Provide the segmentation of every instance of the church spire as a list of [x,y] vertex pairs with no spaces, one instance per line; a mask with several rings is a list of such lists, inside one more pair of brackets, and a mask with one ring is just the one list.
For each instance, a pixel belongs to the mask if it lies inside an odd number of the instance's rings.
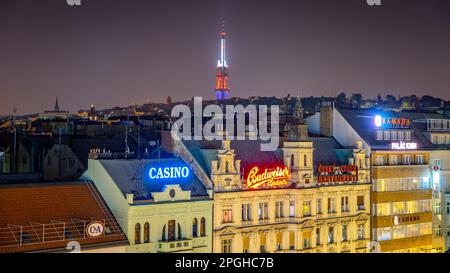
[[58,97],[56,97],[54,109],[55,112],[59,112]]

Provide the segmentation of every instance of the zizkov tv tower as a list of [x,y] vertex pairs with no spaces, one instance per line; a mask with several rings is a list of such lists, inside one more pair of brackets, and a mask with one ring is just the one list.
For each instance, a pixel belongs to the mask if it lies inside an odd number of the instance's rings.
[[220,34],[221,38],[221,56],[220,60],[218,60],[216,72],[216,85],[215,89],[216,99],[218,100],[222,100],[227,99],[229,94],[230,90],[228,86],[228,66],[226,61],[225,48],[226,38],[226,34],[224,30],[224,23],[222,26],[222,30]]

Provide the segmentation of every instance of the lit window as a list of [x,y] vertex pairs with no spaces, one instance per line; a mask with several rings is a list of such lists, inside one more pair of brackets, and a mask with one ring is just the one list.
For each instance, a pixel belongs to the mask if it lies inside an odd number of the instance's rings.
[[233,221],[232,216],[232,206],[227,206],[223,208],[222,219],[223,223],[229,223]]
[[221,244],[222,252],[223,253],[231,253],[232,247],[232,240],[230,239],[225,239],[227,240],[222,240]]

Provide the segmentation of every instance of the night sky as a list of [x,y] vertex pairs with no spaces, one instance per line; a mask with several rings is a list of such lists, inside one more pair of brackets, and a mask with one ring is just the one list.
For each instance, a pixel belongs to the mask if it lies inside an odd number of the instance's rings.
[[344,90],[348,93],[360,92],[366,97],[375,98],[378,93],[400,95],[431,95],[450,100],[450,0],[382,0],[382,6],[368,6],[365,0],[297,0],[291,1],[235,0],[160,0],[82,0],[81,7],[69,7],[64,0],[0,0],[0,114],[9,114],[16,107],[19,114],[39,112],[52,109],[55,97],[59,98],[60,108],[72,111],[88,108],[92,102],[99,109],[115,106],[125,106],[132,103],[163,102],[169,94],[174,101],[190,99],[193,95],[213,99],[215,66],[219,55],[219,32],[222,20],[226,21],[228,62],[230,69],[231,96],[284,96],[288,93],[304,96],[333,96]]

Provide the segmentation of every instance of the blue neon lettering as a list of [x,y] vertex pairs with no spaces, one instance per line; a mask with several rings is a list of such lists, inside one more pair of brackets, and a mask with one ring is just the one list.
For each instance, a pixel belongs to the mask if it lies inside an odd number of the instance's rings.
[[159,179],[180,178],[187,178],[189,175],[189,168],[187,167],[167,167],[161,168],[163,167],[155,168],[153,167],[149,169],[149,175],[150,179]]

